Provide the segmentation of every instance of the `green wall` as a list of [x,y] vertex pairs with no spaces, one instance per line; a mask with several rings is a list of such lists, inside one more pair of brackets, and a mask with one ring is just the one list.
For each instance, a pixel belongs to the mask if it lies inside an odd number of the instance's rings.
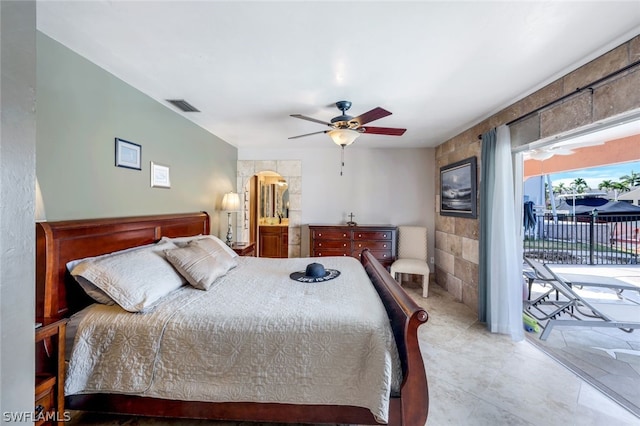
[[[216,213],[224,193],[235,189],[237,149],[171,110],[171,106],[161,104],[45,35],[37,32],[37,92],[36,117],[37,123],[36,172],[42,190],[47,221],[59,220],[200,211],[207,211],[212,217],[212,233],[220,234],[220,214]],[[114,141],[116,137],[142,145],[142,171],[114,166]],[[170,166],[171,189],[150,188],[150,161]]]

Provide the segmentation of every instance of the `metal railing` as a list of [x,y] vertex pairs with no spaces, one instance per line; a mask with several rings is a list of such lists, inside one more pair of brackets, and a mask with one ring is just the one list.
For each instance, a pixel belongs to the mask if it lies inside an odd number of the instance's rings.
[[524,247],[524,253],[528,256],[539,259],[547,263],[604,265],[609,264],[639,264],[640,246],[640,215],[623,215],[617,216],[592,214],[583,216],[563,215],[553,216],[549,214],[536,216],[535,226],[525,230]]

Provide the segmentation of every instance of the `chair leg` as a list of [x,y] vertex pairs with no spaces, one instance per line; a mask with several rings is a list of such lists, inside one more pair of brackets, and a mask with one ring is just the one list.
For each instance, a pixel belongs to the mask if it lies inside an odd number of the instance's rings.
[[428,297],[429,283],[429,277],[424,275],[422,275],[422,296],[423,298],[427,298]]

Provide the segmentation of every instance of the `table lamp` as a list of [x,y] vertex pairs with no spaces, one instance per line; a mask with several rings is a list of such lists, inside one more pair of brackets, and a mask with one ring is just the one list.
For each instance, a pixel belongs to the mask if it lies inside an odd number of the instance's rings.
[[231,247],[232,241],[232,236],[233,236],[231,220],[231,213],[240,211],[240,203],[239,194],[234,192],[229,192],[224,195],[222,202],[222,210],[227,212],[228,216],[228,228],[226,236],[226,244]]

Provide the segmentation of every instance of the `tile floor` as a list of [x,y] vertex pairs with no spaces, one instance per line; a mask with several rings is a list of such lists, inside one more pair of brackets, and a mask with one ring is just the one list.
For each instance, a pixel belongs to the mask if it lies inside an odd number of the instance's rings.
[[[418,288],[408,288],[409,293],[431,314],[428,323],[421,328],[420,339],[430,388],[430,411],[427,424],[431,426],[455,425],[464,426],[530,425],[553,426],[623,426],[640,425],[640,419],[611,400],[525,340],[513,343],[509,337],[488,333],[483,325],[477,323],[475,314],[464,305],[453,300],[451,296],[438,286],[431,284],[428,300],[422,298]],[[149,426],[186,425],[218,425],[249,426],[249,423],[222,423],[198,421],[147,419],[113,416],[98,416],[73,411],[69,426],[86,425],[105,426],[126,425]]]

